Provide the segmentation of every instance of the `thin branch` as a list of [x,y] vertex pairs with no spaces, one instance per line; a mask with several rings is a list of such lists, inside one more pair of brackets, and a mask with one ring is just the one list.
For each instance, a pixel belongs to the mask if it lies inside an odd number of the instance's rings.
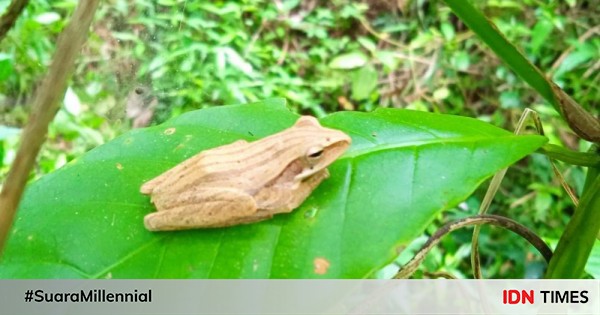
[[258,39],[259,39],[261,34],[264,30],[267,24],[268,23],[264,20],[263,20],[260,25],[256,32],[253,35],[250,42],[246,47],[244,51],[243,56],[245,58],[247,58],[249,53],[250,53]]
[[424,272],[424,275],[429,278],[435,279],[436,278],[453,279],[457,279],[455,276],[447,272],[439,271],[441,272]]
[[407,49],[407,46],[402,43],[393,40],[389,38],[389,35],[384,33],[379,33],[371,26],[367,20],[363,18],[358,19],[361,24],[367,31],[380,40],[385,42],[402,49]]
[[526,227],[515,221],[505,217],[494,215],[478,215],[450,222],[446,224],[436,231],[410,261],[401,268],[394,278],[399,279],[405,279],[411,276],[417,269],[420,264],[424,259],[429,251],[439,243],[444,236],[456,230],[464,227],[473,225],[477,226],[483,224],[491,224],[505,228],[521,236],[536,248],[549,263],[552,256],[552,251],[542,239]]
[[284,62],[288,52],[290,43],[289,34],[288,35],[286,30],[286,34],[282,50],[282,53],[278,59],[276,64],[279,66],[281,66]]
[[[495,174],[485,195],[479,210],[480,215],[486,213],[508,169],[509,168],[504,168]],[[474,230],[472,238],[471,261],[474,277],[477,279],[481,279],[482,277],[478,247],[478,239],[480,231],[480,227],[476,226]],[[539,134],[543,135],[544,134],[542,125],[536,112],[528,108],[526,108],[520,118],[515,131],[513,133],[517,135],[522,134],[526,125],[526,120],[531,116],[534,123]]]
[[7,9],[6,13],[0,17],[0,42],[4,39],[9,30],[13,27],[17,19],[28,4],[29,0],[13,0],[10,5]]
[[60,101],[64,95],[68,79],[73,69],[75,59],[87,37],[89,28],[98,4],[99,0],[79,1],[71,20],[59,37],[53,61],[45,78],[36,96],[29,120],[23,132],[18,152],[0,194],[0,256],[3,250],[29,175],[41,146],[45,140],[49,125],[59,108]]
[[554,164],[551,159],[551,164],[553,171],[555,175],[565,191],[572,201],[576,208],[578,206],[579,202],[579,200],[574,190],[569,186],[561,172],[559,170],[555,163]]

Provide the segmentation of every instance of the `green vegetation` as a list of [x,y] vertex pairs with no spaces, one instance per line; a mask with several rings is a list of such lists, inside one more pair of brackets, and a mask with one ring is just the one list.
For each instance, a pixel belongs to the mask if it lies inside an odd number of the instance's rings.
[[[313,115],[331,121],[348,114],[327,114],[346,110],[371,111],[384,106],[474,117],[510,131],[526,106],[539,112],[549,142],[578,151],[587,151],[591,143],[578,139],[551,104],[538,94],[540,84],[530,86],[511,71],[502,53],[492,51],[442,2],[410,1],[333,1],[325,3],[314,1],[146,1],[111,0],[100,6],[87,44],[80,57],[62,107],[50,128],[49,140],[42,151],[32,179],[48,174],[135,126],[157,125],[185,112],[220,105],[251,102],[273,97],[285,97],[293,112]],[[472,1],[476,8],[482,11],[523,54],[595,117],[598,113],[600,69],[600,9],[587,1],[502,1]],[[77,2],[72,0],[31,2],[0,47],[0,179],[5,177],[18,144],[17,133],[27,120],[33,95],[52,57],[57,36],[64,27]],[[576,209],[555,175],[547,156],[535,154],[511,166],[489,212],[509,217],[529,227],[549,243],[555,246]],[[479,240],[484,277],[501,278],[543,277],[546,265],[539,254],[521,238],[506,231],[484,226]],[[472,229],[462,229],[444,238],[422,264],[421,271],[450,273],[458,277],[471,277],[469,258]],[[443,212],[429,211],[428,220],[435,219],[425,230],[429,236],[445,222],[475,214],[485,193],[485,184],[463,202]],[[583,168],[559,163],[558,168],[579,197],[585,188],[597,186]],[[391,247],[381,244],[383,253],[372,253],[375,262],[357,272],[336,274],[357,277],[368,276],[372,266],[390,260]],[[64,174],[118,143],[112,142],[49,178],[65,178]],[[491,166],[473,184],[535,148],[530,148]],[[197,142],[198,149],[227,142],[224,138],[214,139],[200,129],[194,132],[206,142]],[[139,173],[128,195],[110,195],[114,199],[143,200],[131,193],[142,178],[163,168]],[[252,128],[271,125],[256,113],[243,117]],[[459,158],[443,154],[449,168],[463,167]],[[146,137],[162,129],[148,129],[126,135]],[[386,267],[376,275],[389,278],[395,267]],[[414,253],[407,249],[397,260],[403,263]],[[83,272],[88,275],[102,276],[100,267]],[[585,270],[592,275],[600,274],[597,264]],[[264,130],[275,132],[286,126],[282,123]],[[410,238],[402,236],[389,241],[406,243]],[[394,226],[401,230],[409,223],[396,222]],[[439,192],[445,189],[434,184],[428,188]],[[31,198],[24,206],[43,203]],[[587,204],[597,203],[589,197],[581,201]],[[383,193],[386,188],[380,187],[370,193]],[[115,262],[93,262],[104,267]],[[184,276],[164,271],[163,276]],[[461,197],[476,188],[468,186]],[[409,248],[423,243],[420,237]],[[167,165],[179,161],[173,155]],[[419,229],[404,232],[413,236]],[[203,110],[188,115],[203,115]],[[57,271],[57,276],[69,274]],[[420,272],[417,277],[430,275]]]
[[[251,141],[279,131],[293,124],[298,117],[286,110],[284,101],[276,100],[266,103],[223,107],[190,112],[162,125],[126,134],[95,150],[32,185],[25,199],[0,272],[0,277],[22,277],[145,278],[154,277],[271,278],[365,278],[394,258],[396,248],[409,242],[448,204],[455,205],[469,195],[486,177],[540,147],[547,140],[540,136],[519,136],[473,119],[409,111],[382,109],[366,114],[351,112],[336,113],[321,119],[324,125],[341,130],[353,136],[354,146],[330,168],[331,177],[321,185],[305,203],[291,215],[279,215],[267,221],[230,228],[164,233],[148,233],[141,223],[143,214],[154,211],[146,196],[139,194],[140,185],[201,150],[232,142],[240,138]],[[448,170],[446,164],[449,159],[461,159],[469,162]],[[51,243],[31,241],[39,238],[52,239]],[[320,261],[327,266],[315,272]],[[431,179],[432,171],[443,179]],[[372,130],[386,131],[373,136]],[[415,121],[422,121],[420,125],[411,125]]]

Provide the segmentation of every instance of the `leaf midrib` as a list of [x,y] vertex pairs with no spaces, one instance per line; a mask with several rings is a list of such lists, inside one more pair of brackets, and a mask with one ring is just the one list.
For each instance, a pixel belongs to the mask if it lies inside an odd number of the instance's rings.
[[339,161],[347,159],[352,159],[362,155],[366,155],[378,152],[399,149],[436,144],[474,143],[487,140],[506,139],[517,137],[517,136],[510,134],[511,135],[496,137],[483,136],[475,137],[447,138],[441,138],[413,141],[409,141],[400,143],[379,145],[353,150],[352,152],[345,154],[337,160]]

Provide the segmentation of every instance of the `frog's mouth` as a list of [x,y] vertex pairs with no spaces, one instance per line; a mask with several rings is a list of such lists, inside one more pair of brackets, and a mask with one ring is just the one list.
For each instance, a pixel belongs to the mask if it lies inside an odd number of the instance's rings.
[[349,142],[345,141],[338,141],[324,148],[322,155],[318,159],[312,160],[306,159],[304,169],[299,173],[295,177],[296,180],[304,180],[325,169],[344,153],[349,146]]

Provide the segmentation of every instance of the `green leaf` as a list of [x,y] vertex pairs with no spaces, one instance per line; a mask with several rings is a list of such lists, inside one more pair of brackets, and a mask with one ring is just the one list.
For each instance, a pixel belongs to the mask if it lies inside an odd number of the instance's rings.
[[237,69],[247,75],[251,77],[254,76],[252,65],[245,60],[234,50],[229,47],[224,47],[220,49],[222,49],[225,55],[227,55],[227,58],[230,64]]
[[596,240],[592,249],[592,251],[587,262],[586,261],[585,271],[592,276],[592,277],[596,279],[600,279],[600,241]]
[[463,51],[457,51],[452,55],[451,62],[452,64],[457,70],[462,71],[467,71],[470,65],[470,56],[467,52]]
[[451,93],[449,89],[446,87],[442,87],[437,89],[433,92],[433,98],[438,101],[441,101],[448,98],[449,97]]
[[61,17],[58,13],[54,12],[46,12],[36,16],[34,19],[37,23],[45,25],[51,24],[60,20],[62,18]]
[[387,51],[377,50],[379,51],[375,51],[375,55],[378,60],[386,67],[388,71],[393,71],[397,69],[400,61],[399,58],[396,57],[396,53],[392,51]]
[[518,91],[505,91],[500,94],[500,101],[501,107],[506,109],[515,108],[519,108],[520,104],[520,96]]
[[440,26],[440,30],[444,37],[446,41],[449,41],[455,38],[455,31],[453,25],[449,23],[445,22],[442,22]]
[[329,67],[333,69],[353,69],[364,66],[368,60],[367,56],[361,52],[352,52],[354,53],[349,53],[341,55],[336,57],[329,63]]
[[367,37],[360,36],[362,37],[358,37],[357,40],[362,46],[371,52],[373,52],[377,51],[377,46],[372,40]]
[[356,100],[363,100],[368,98],[373,90],[377,87],[378,74],[376,70],[371,66],[366,66],[357,70],[352,73],[352,98]]
[[537,22],[533,28],[531,35],[532,39],[530,45],[531,53],[536,55],[552,33],[554,26],[550,20],[543,18]]
[[545,278],[554,279],[577,279],[582,276],[587,262],[600,230],[600,211],[597,211],[600,207],[600,178],[595,171],[590,171],[590,176],[594,174],[595,178],[591,179],[584,189],[582,196],[576,210],[563,233],[552,258],[546,271]]
[[577,49],[566,57],[557,70],[554,76],[555,78],[559,78],[565,73],[574,69],[582,64],[584,64],[598,55],[597,49],[592,45],[581,44],[577,48]]
[[14,74],[14,69],[12,57],[11,55],[3,53],[0,53],[0,81],[4,81],[10,77]]
[[343,112],[330,115],[321,120],[323,125],[343,130],[353,138],[352,147],[329,168],[331,176],[318,187],[299,209],[263,222],[226,228],[155,233],[145,230],[142,221],[145,215],[155,210],[147,197],[138,192],[141,184],[200,151],[242,139],[253,141],[291,126],[298,116],[285,109],[284,101],[278,99],[245,105],[217,107],[190,112],[156,127],[135,130],[93,150],[59,170],[42,178],[28,187],[0,265],[0,278],[345,278],[365,278],[395,259],[399,246],[407,244],[422,232],[441,211],[461,202],[486,178],[535,150],[547,141],[542,136],[518,136],[475,119],[396,109],[381,109],[371,113]]

